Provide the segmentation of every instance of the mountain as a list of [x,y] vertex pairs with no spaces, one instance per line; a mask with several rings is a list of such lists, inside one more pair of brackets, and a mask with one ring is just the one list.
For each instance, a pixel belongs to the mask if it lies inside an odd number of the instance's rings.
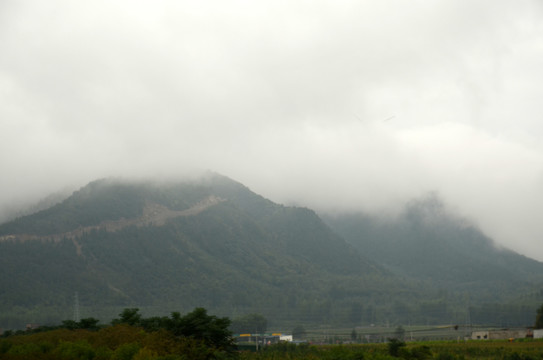
[[397,219],[382,219],[363,214],[320,217],[311,209],[283,206],[266,199],[239,183],[220,175],[210,173],[199,178],[172,181],[130,181],[118,179],[105,179],[92,182],[52,207],[0,224],[0,328],[20,328],[26,323],[56,323],[73,317],[76,293],[81,316],[108,320],[116,317],[125,307],[140,307],[145,316],[165,315],[172,311],[188,312],[198,305],[220,315],[235,317],[253,313],[265,315],[270,326],[292,326],[298,324],[349,326],[376,324],[439,323],[465,323],[468,319],[503,325],[525,325],[531,323],[536,301],[541,301],[541,263],[498,248],[474,226],[450,215],[437,199],[411,203]]
[[63,201],[45,210],[0,225],[0,263],[3,269],[0,280],[0,322],[11,324],[21,317],[32,315],[37,322],[55,321],[59,318],[71,318],[76,291],[83,313],[101,318],[112,318],[124,307],[139,307],[158,313],[203,306],[230,315],[259,311],[278,320],[323,321],[336,317],[353,302],[379,303],[393,292],[412,294],[406,285],[379,266],[368,260],[327,227],[315,213],[308,209],[278,205],[252,192],[244,186],[223,176],[209,174],[201,179],[188,181],[141,182],[110,179],[95,181],[82,188]]
[[410,202],[399,215],[387,217],[358,213],[338,215],[322,215],[323,219],[331,228],[368,257],[392,272],[408,279],[418,279],[449,293],[462,294],[473,304],[505,302],[518,302],[521,295],[525,297],[535,291],[537,295],[528,300],[535,303],[543,301],[541,290],[543,283],[543,263],[531,259],[499,246],[469,221],[450,212],[445,205],[434,193],[424,198]]

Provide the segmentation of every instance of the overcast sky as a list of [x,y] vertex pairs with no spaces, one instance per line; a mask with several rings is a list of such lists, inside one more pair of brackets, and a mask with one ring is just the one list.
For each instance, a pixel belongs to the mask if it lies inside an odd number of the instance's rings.
[[1,0],[0,9],[0,217],[20,201],[38,198],[67,186],[81,186],[94,179],[111,176],[166,176],[194,168],[213,170],[243,183],[254,191],[279,203],[305,205],[317,210],[385,212],[433,190],[456,211],[473,219],[502,245],[543,261],[543,2],[490,0],[410,1],[55,1]]

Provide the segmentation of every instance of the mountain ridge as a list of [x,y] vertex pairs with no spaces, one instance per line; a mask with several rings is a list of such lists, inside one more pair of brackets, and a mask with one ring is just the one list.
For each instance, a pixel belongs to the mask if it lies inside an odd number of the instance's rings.
[[379,218],[363,213],[355,213],[337,217],[322,215],[325,222],[351,244],[394,273],[406,276],[429,280],[437,286],[456,290],[460,289],[473,291],[478,287],[482,289],[493,283],[496,287],[505,286],[501,283],[510,283],[506,287],[513,288],[511,284],[515,283],[529,286],[534,283],[543,284],[543,263],[499,246],[468,220],[448,212],[444,203],[435,194],[409,203],[396,218]]
[[[244,186],[227,178],[216,175],[207,177],[200,181],[174,182],[120,182],[116,180],[104,180],[93,182],[77,191],[69,198],[51,208],[0,225],[0,263],[10,276],[0,276],[0,287],[9,291],[0,292],[0,313],[8,313],[16,306],[32,307],[47,304],[65,309],[76,290],[92,308],[135,306],[150,308],[205,306],[224,312],[255,311],[291,313],[294,317],[312,319],[332,315],[331,296],[338,284],[346,288],[348,284],[368,282],[368,277],[379,277],[403,287],[381,268],[365,259],[341,238],[332,232],[312,210],[278,205],[252,192]],[[304,315],[300,315],[299,308],[310,306]]]
[[46,235],[41,235],[23,233],[11,234],[0,236],[0,241],[11,240],[19,241],[38,240],[46,241],[48,240],[59,241],[64,238],[69,239],[73,239],[81,236],[88,232],[99,230],[104,230],[108,232],[113,232],[118,231],[130,226],[140,227],[149,225],[158,226],[163,226],[167,221],[176,217],[196,215],[209,207],[217,204],[225,199],[209,196],[198,203],[185,210],[172,210],[162,205],[154,203],[147,203],[143,208],[143,214],[136,218],[125,219],[101,221],[99,224],[95,225],[80,227],[74,230],[58,234]]
[[[181,310],[202,305],[222,314],[262,313],[277,322],[364,324],[393,321],[399,323],[462,322],[471,303],[486,308],[483,301],[505,302],[515,311],[526,304],[511,294],[537,296],[537,278],[527,279],[518,286],[513,283],[529,269],[514,256],[498,259],[513,277],[495,281],[475,279],[468,273],[465,283],[451,282],[455,277],[436,280],[412,271],[397,271],[409,261],[420,267],[438,253],[451,254],[455,247],[446,248],[447,241],[464,242],[469,250],[474,239],[480,244],[491,241],[473,227],[450,220],[445,213],[435,218],[443,209],[432,203],[405,212],[400,225],[393,223],[383,227],[371,217],[342,217],[349,227],[306,208],[283,206],[256,194],[242,184],[217,174],[208,174],[202,178],[179,181],[128,181],[116,179],[97,180],[83,187],[61,202],[49,208],[0,225],[0,264],[5,270],[0,278],[0,307],[0,323],[10,323],[15,309],[34,314],[39,322],[66,317],[74,291],[78,292],[87,312],[98,317],[112,318],[123,307],[140,307],[157,314],[167,308]],[[458,270],[454,263],[438,260],[433,271],[443,276]],[[434,255],[424,254],[422,249],[432,243]],[[401,243],[402,236],[411,242],[410,248]],[[540,263],[534,262],[532,271],[538,271]],[[474,260],[463,255],[467,264]],[[386,253],[388,263],[381,258]]]

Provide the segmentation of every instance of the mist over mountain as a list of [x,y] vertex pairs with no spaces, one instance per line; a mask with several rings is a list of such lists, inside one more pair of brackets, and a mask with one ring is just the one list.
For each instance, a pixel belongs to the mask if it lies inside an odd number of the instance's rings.
[[340,215],[321,215],[325,222],[335,231],[366,256],[399,276],[427,281],[433,286],[451,293],[461,294],[472,302],[492,303],[498,301],[507,301],[518,300],[519,296],[532,293],[531,301],[542,301],[543,263],[516,253],[497,244],[470,221],[451,211],[436,193],[431,193],[424,197],[409,202],[398,214],[391,216],[362,213],[351,213]]
[[74,293],[78,292],[82,313],[104,319],[113,318],[123,307],[139,307],[149,314],[163,314],[173,310],[189,310],[198,305],[229,316],[257,312],[267,316],[271,324],[328,323],[355,325],[377,323],[463,323],[469,310],[473,315],[479,310],[499,312],[484,303],[501,304],[516,312],[499,319],[503,324],[523,324],[531,321],[532,305],[538,300],[543,264],[492,246],[492,241],[474,227],[450,215],[436,198],[411,203],[398,218],[385,220],[362,214],[354,214],[321,218],[310,209],[277,204],[253,192],[240,183],[212,172],[200,178],[156,181],[105,179],[89,183],[64,200],[45,209],[0,225],[0,290],[0,326],[15,327],[22,321],[44,323],[72,317]]
[[393,208],[432,190],[478,223],[494,240],[520,253],[543,261],[543,248],[540,243],[543,223],[536,214],[543,213],[543,109],[538,95],[543,92],[543,68],[540,61],[543,38],[543,8],[541,0],[526,0],[511,6],[510,1],[438,1],[403,2],[395,0],[294,3],[285,1],[229,2],[210,0],[203,2],[164,0],[156,2],[108,1],[29,0],[25,1],[0,1],[0,95],[3,101],[0,110],[0,221],[23,202],[29,204],[64,186],[81,187],[98,178],[171,175],[192,167],[212,170],[228,175],[275,202],[285,204],[297,203],[318,211],[333,209],[377,212]]

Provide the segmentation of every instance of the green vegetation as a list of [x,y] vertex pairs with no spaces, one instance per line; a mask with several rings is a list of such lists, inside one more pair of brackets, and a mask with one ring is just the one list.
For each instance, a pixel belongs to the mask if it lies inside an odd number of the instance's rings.
[[198,308],[183,316],[176,312],[172,313],[171,317],[149,318],[142,318],[137,309],[124,309],[118,319],[113,320],[111,326],[97,326],[95,319],[85,319],[78,322],[64,321],[62,325],[55,327],[41,328],[25,333],[21,331],[14,335],[8,332],[0,342],[0,358],[5,359],[127,359],[222,359],[231,358],[236,355],[234,341],[228,328],[231,320],[208,315],[206,309]]
[[[149,314],[160,315],[163,308],[176,308],[186,311],[197,306],[203,306],[215,312],[237,318],[237,314],[259,313],[274,323],[292,327],[298,324],[325,322],[358,324],[383,319],[391,298],[401,297],[407,301],[417,301],[419,295],[414,290],[414,286],[397,279],[363,257],[328,228],[313,211],[301,208],[284,207],[258,196],[239,184],[221,177],[212,177],[201,182],[170,184],[123,184],[113,181],[101,181],[90,184],[53,208],[0,226],[0,234],[9,235],[55,233],[58,239],[22,241],[8,239],[0,242],[0,262],[5,276],[0,276],[0,288],[11,290],[0,293],[0,328],[21,328],[25,323],[51,324],[71,316],[74,292],[79,293],[82,314],[99,318],[110,318],[122,308],[137,307]],[[175,211],[188,209],[211,196],[221,198],[220,202],[189,215],[171,218],[163,225],[128,226],[112,231],[97,227],[73,236],[61,231],[74,231],[83,226],[100,224],[103,220],[133,219],[142,213],[143,204],[156,204]],[[48,223],[55,228],[41,227],[40,223]],[[361,318],[366,312],[371,318]]]
[[534,329],[543,329],[543,303],[537,310],[536,318],[534,327],[536,328]]
[[[126,308],[108,325],[100,325],[98,320],[91,318],[83,319],[78,322],[64,320],[60,326],[42,327],[31,330],[5,333],[0,340],[0,358],[10,360],[57,359],[112,360],[122,359],[131,360],[180,360],[184,359],[207,360],[217,359],[268,360],[322,359],[327,360],[379,360],[456,359],[461,360],[478,359],[529,360],[543,358],[543,339],[533,339],[529,338],[504,340],[452,341],[405,341],[396,337],[388,338],[386,342],[357,344],[355,329],[351,334],[351,344],[313,345],[308,342],[293,343],[285,342],[262,346],[257,350],[244,350],[246,346],[237,347],[229,327],[231,323],[229,318],[209,315],[205,308],[197,308],[183,316],[177,312],[172,312],[170,316],[144,318],[137,308]],[[257,313],[238,318],[244,322],[262,323],[263,317]],[[298,339],[308,335],[302,326],[297,326],[293,331]],[[403,335],[405,329],[398,327],[394,333]]]
[[[387,343],[365,344],[321,345],[282,343],[266,346],[257,351],[236,351],[229,334],[224,327],[228,320],[209,316],[203,309],[174,320],[175,316],[164,318],[164,326],[155,329],[119,322],[123,317],[114,321],[115,325],[103,326],[96,330],[59,328],[7,336],[0,340],[0,358],[8,360],[63,359],[107,360],[112,359],[140,360],[223,359],[256,360],[293,360],[298,359],[349,360],[353,359],[378,360],[455,359],[453,360],[489,359],[517,360],[541,359],[543,355],[543,340],[493,341],[455,341],[405,342],[391,338]],[[170,321],[178,322],[184,333],[174,333],[166,324]],[[139,322],[150,320],[140,317]]]
[[[395,223],[380,223],[372,219],[340,217],[332,226],[353,244],[336,235],[312,210],[278,205],[252,192],[240,184],[216,174],[197,181],[161,183],[102,180],[91,183],[60,203],[46,210],[0,225],[0,289],[8,289],[0,293],[0,329],[21,329],[28,323],[44,325],[57,323],[73,314],[73,294],[79,293],[81,315],[88,318],[112,318],[123,308],[139,308],[147,315],[161,318],[164,309],[176,308],[183,312],[202,306],[218,314],[231,317],[236,332],[265,328],[308,329],[323,324],[351,329],[362,326],[387,325],[393,329],[408,324],[494,324],[498,326],[531,325],[543,293],[536,278],[543,272],[541,263],[490,248],[489,240],[474,228],[440,217],[438,223],[426,213],[441,213],[435,204],[414,205]],[[174,216],[147,220],[160,211]],[[216,199],[211,205],[201,205],[210,199]]]
[[375,216],[362,213],[333,216],[323,216],[324,221],[335,231],[362,253],[388,270],[408,281],[414,281],[440,290],[440,296],[429,297],[412,305],[401,298],[397,298],[391,310],[398,323],[436,323],[448,318],[450,323],[464,323],[469,320],[472,324],[485,324],[505,327],[532,325],[534,310],[542,299],[543,263],[495,246],[494,242],[467,220],[449,212],[445,206],[435,194],[417,201],[410,202],[397,216]]

